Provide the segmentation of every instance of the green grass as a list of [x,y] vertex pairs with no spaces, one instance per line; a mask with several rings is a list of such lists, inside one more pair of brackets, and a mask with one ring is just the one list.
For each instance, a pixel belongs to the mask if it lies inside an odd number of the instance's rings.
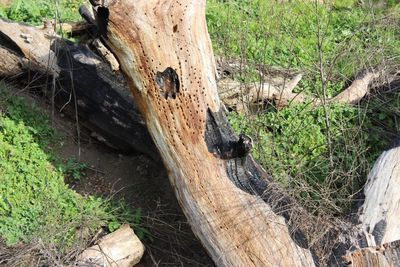
[[11,6],[7,7],[0,8],[0,16],[14,21],[25,22],[33,25],[37,25],[42,24],[44,19],[52,19],[56,18],[58,22],[75,21],[81,20],[78,9],[81,4],[85,2],[84,0],[62,0],[58,1],[46,0],[14,0]]
[[[306,103],[276,111],[271,111],[253,118],[231,112],[229,118],[231,123],[237,132],[243,132],[253,137],[256,144],[252,154],[273,176],[281,185],[294,194],[303,204],[312,209],[324,207],[326,211],[337,214],[347,210],[351,205],[349,201],[354,193],[361,189],[371,163],[377,158],[369,145],[375,141],[375,135],[370,136],[364,132],[365,128],[371,127],[372,122],[367,118],[360,122],[361,111],[357,108],[341,105],[329,105],[330,121],[330,126],[328,130],[324,116],[325,111],[323,107],[313,108],[311,104]],[[329,130],[332,144],[329,144],[327,137]],[[383,141],[383,145],[376,149],[381,149],[388,144]]]
[[[328,98],[342,92],[360,71],[373,67],[383,67],[387,70],[395,70],[400,64],[400,28],[398,24],[400,17],[400,4],[388,1],[387,7],[367,7],[350,0],[337,0],[325,5],[317,4],[313,1],[290,1],[279,3],[275,1],[255,0],[233,0],[229,1],[209,0],[206,13],[208,26],[216,55],[238,59],[255,68],[260,65],[275,66],[299,71],[303,73],[303,79],[295,90],[306,94],[311,98],[321,98],[325,93]],[[309,103],[293,105],[278,111],[271,103],[266,109],[255,116],[231,113],[229,119],[237,133],[243,132],[253,137],[255,144],[253,155],[273,176],[284,187],[309,209],[318,213],[337,215],[345,213],[352,205],[352,196],[361,190],[371,166],[382,151],[392,141],[395,123],[398,118],[398,96],[386,101],[387,106],[383,105],[380,99],[368,101],[357,107],[346,105],[329,104],[315,108]],[[236,77],[243,81],[258,80],[258,76],[245,70]]]
[[15,244],[19,241],[27,242],[39,238],[47,243],[74,244],[76,230],[83,225],[87,225],[90,230],[95,230],[105,223],[107,216],[106,211],[101,200],[96,198],[84,198],[73,191],[64,182],[64,178],[61,172],[53,167],[46,154],[34,140],[32,129],[26,126],[22,121],[14,120],[1,114],[0,119],[0,234],[9,245]]
[[[335,95],[343,89],[344,84],[351,80],[361,69],[382,64],[390,58],[400,53],[400,30],[396,22],[400,19],[399,4],[388,9],[372,9],[356,6],[350,8],[335,8],[335,5],[316,5],[311,1],[293,1],[281,3],[263,0],[232,1],[208,0],[207,15],[208,27],[216,55],[240,58],[255,66],[262,64],[300,70],[305,74],[305,80],[302,84],[302,90],[312,95],[318,95],[321,90],[320,86],[321,80],[319,72],[319,66],[321,61],[328,84],[328,95]],[[349,1],[336,1],[338,6],[347,5]],[[320,58],[319,50],[322,50],[322,62]],[[398,57],[396,62],[398,65],[400,61]]]
[[115,230],[123,223],[130,223],[142,236],[149,234],[145,229],[140,227],[141,214],[123,204],[122,200],[118,202],[103,199],[94,196],[84,197],[72,190],[65,182],[65,175],[69,172],[78,180],[82,166],[75,162],[63,165],[54,162],[56,158],[51,149],[63,138],[51,128],[49,119],[37,106],[28,104],[23,98],[11,94],[6,85],[0,82],[0,227],[0,237],[5,240],[6,244],[11,246],[21,242],[27,243],[42,240],[44,244],[56,246],[61,251],[66,251],[78,243],[86,240],[102,227],[106,227],[111,231]]

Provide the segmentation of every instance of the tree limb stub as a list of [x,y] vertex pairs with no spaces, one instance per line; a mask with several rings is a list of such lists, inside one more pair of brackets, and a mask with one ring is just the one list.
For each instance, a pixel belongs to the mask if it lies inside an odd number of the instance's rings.
[[[106,43],[120,61],[121,69],[125,75],[136,102],[141,110],[153,139],[160,152],[179,201],[193,230],[218,266],[315,266],[310,251],[299,246],[293,240],[283,217],[274,213],[271,207],[258,196],[247,193],[246,185],[252,185],[243,178],[251,177],[253,169],[246,167],[246,162],[254,162],[243,149],[244,164],[243,175],[237,172],[239,184],[246,184],[241,189],[232,179],[228,170],[229,162],[237,158],[223,157],[209,149],[213,147],[207,140],[207,135],[213,139],[214,134],[206,134],[211,114],[221,112],[221,106],[217,91],[215,63],[205,20],[205,1],[137,0],[117,0],[108,5],[108,21]],[[215,126],[208,129],[218,132],[219,128],[231,127],[222,116]],[[239,147],[246,147],[248,140],[232,140]],[[256,183],[251,188],[262,188],[263,184]],[[168,68],[172,69],[171,73],[164,73]],[[180,83],[178,89],[176,77]],[[170,76],[175,72],[177,77]]]

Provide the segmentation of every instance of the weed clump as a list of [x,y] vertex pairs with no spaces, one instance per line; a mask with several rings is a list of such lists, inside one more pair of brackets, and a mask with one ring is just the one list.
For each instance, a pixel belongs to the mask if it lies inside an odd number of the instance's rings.
[[10,6],[6,7],[0,7],[0,17],[9,19],[15,21],[24,22],[28,23],[32,25],[37,25],[42,24],[44,19],[52,19],[56,18],[59,22],[72,21],[76,21],[81,19],[78,10],[79,6],[86,1],[80,0],[63,0],[59,1],[37,0],[14,0]]
[[107,216],[101,200],[93,197],[84,198],[68,188],[60,171],[56,170],[48,160],[47,156],[34,140],[30,129],[22,122],[17,122],[1,114],[0,122],[0,234],[9,246],[21,241],[28,242],[34,239],[39,238],[49,243],[54,243],[70,245],[74,243],[77,231],[80,227],[85,226],[93,231],[103,224]]
[[[382,101],[373,98],[357,105],[331,103],[330,99],[345,89],[360,72],[370,70],[382,70],[388,74],[395,72],[399,65],[400,29],[398,24],[400,4],[392,4],[388,2],[386,6],[370,6],[347,0],[327,1],[286,1],[282,2],[255,0],[243,1],[233,0],[229,1],[209,0],[207,11],[207,21],[214,49],[217,55],[237,61],[239,72],[233,74],[235,79],[244,83],[257,82],[263,83],[263,75],[268,76],[268,72],[253,72],[248,69],[268,69],[268,66],[302,73],[303,77],[294,92],[305,94],[309,99],[299,105],[291,104],[281,110],[269,101],[254,114],[238,114],[233,112],[229,115],[230,121],[237,133],[243,132],[251,136],[255,142],[253,155],[272,175],[281,185],[309,210],[327,217],[346,214],[354,204],[354,195],[361,191],[371,166],[378,156],[388,145],[393,137],[389,129],[382,130],[382,126],[397,120],[397,105],[394,101],[386,102],[391,104],[382,109]],[[314,105],[313,99],[320,101],[321,105]],[[376,105],[380,106],[380,110],[376,110]]]
[[116,230],[122,223],[128,223],[135,227],[141,238],[150,234],[145,229],[140,227],[141,217],[141,210],[134,210],[126,206],[122,200],[118,201],[92,196],[84,197],[71,189],[65,181],[65,176],[70,176],[74,179],[79,179],[85,165],[71,160],[62,163],[52,150],[63,138],[51,127],[49,118],[37,106],[28,104],[25,99],[10,93],[8,86],[0,81],[0,238],[0,247],[3,240],[6,246],[12,246],[24,244],[40,244],[43,249],[50,248],[58,252],[61,257],[70,251],[84,249],[96,233],[101,229],[111,232]]

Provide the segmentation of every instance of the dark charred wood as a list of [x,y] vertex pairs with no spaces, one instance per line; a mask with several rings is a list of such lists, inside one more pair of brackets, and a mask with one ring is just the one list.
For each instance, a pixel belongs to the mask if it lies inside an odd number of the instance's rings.
[[126,83],[122,75],[113,73],[110,69],[107,64],[102,62],[100,58],[85,46],[76,45],[70,42],[60,40],[53,48],[57,47],[57,64],[61,70],[57,81],[57,89],[54,99],[58,107],[63,108],[67,108],[71,112],[75,112],[75,98],[77,103],[77,111],[79,116],[84,123],[91,131],[95,132],[100,139],[113,148],[124,151],[130,151],[135,150],[150,156],[154,159],[158,159],[158,152],[148,133],[143,119],[135,105],[132,97],[128,91]]

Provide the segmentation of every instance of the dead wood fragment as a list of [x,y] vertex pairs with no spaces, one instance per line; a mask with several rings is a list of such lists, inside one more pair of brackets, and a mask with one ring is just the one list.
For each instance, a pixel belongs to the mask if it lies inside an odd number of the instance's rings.
[[399,257],[400,253],[400,241],[395,241],[378,246],[365,248],[350,252],[345,256],[343,258],[346,266],[357,267],[387,267],[400,266],[400,261]]
[[400,226],[399,222],[400,206],[400,147],[397,146],[382,153],[376,162],[369,174],[367,180],[364,190],[365,200],[359,211],[360,230],[366,241],[365,246],[375,246],[394,241],[400,240]]
[[357,104],[362,98],[368,94],[371,84],[377,79],[383,75],[379,72],[371,70],[363,73],[356,78],[349,87],[336,96],[329,100],[331,102],[343,103],[348,104]]

